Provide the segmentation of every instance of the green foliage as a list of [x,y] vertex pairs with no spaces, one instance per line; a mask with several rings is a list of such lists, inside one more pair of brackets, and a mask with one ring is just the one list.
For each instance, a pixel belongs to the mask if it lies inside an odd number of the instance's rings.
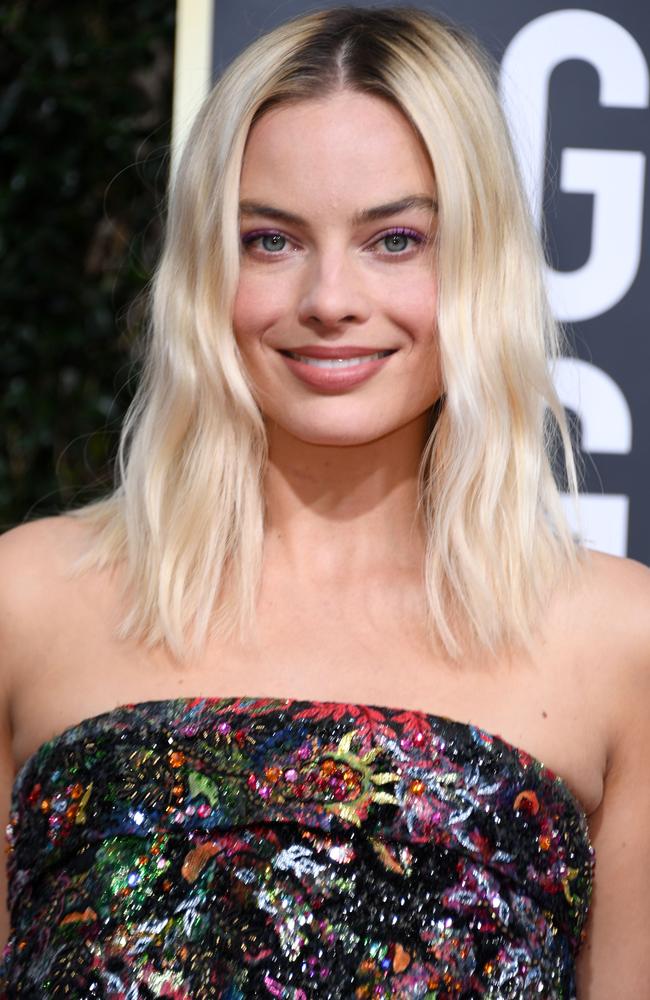
[[0,529],[92,499],[110,488],[119,428],[138,373],[132,350],[142,319],[142,300],[160,244],[161,216],[166,187],[170,135],[174,0],[95,1],[92,5],[61,4],[55,0],[15,0],[0,6],[0,152],[4,181],[0,189],[0,300]]

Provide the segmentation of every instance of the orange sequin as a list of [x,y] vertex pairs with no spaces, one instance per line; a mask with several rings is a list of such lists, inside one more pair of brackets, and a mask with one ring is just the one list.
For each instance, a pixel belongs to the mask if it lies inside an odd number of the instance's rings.
[[532,790],[527,789],[520,792],[516,797],[514,801],[514,809],[518,811],[521,810],[526,811],[535,815],[539,812],[539,802],[536,793]]

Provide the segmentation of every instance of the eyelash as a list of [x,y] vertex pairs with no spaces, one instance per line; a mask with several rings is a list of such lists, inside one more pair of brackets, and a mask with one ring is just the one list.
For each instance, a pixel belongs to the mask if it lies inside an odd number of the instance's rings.
[[[373,245],[391,236],[397,235],[407,237],[415,242],[416,246],[422,246],[427,242],[425,237],[413,230],[406,227],[396,227],[379,235],[374,241]],[[242,242],[246,250],[265,236],[279,236],[290,242],[290,238],[280,231],[276,230],[255,230],[242,236]],[[385,257],[402,258],[410,255],[408,246],[403,252],[396,251],[392,252],[388,251],[379,255]],[[264,256],[273,257],[283,257],[283,251],[262,251]]]

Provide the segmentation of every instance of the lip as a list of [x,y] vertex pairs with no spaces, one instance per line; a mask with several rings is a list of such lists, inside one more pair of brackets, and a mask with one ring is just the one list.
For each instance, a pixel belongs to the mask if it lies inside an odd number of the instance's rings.
[[[368,380],[380,370],[391,358],[392,354],[376,359],[337,368],[328,369],[314,366],[284,354],[280,350],[280,354],[290,371],[304,383],[313,388],[332,393],[354,387]],[[309,357],[325,359],[360,357],[377,353],[380,349],[357,348],[353,347],[343,348],[324,348],[319,346],[308,348],[290,348],[294,352]]]
[[389,347],[365,346],[357,346],[353,345],[341,346],[316,345],[303,345],[280,349],[279,350],[290,350],[301,355],[318,359],[343,359],[375,354],[379,351],[390,350],[395,350]]

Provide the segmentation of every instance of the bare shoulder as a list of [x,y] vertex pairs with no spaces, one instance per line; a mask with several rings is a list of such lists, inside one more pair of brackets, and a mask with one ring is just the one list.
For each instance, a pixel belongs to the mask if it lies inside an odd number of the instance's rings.
[[590,591],[593,596],[600,594],[612,598],[611,587],[624,588],[628,596],[643,597],[643,587],[647,596],[650,592],[650,568],[642,563],[633,559],[604,553],[596,550],[587,549],[583,569],[581,584]]
[[605,644],[606,648],[618,653],[615,657],[617,667],[625,673],[628,669],[641,680],[645,673],[650,674],[650,568],[635,560],[588,550],[577,588],[578,612],[583,618],[583,624],[595,641]]
[[69,516],[62,515],[40,519],[20,525],[0,535],[0,636],[2,643],[2,675],[6,683],[14,672],[26,666],[35,644],[47,641],[47,623],[52,620],[70,588],[70,572],[76,557],[82,552],[86,529],[82,524]]
[[83,522],[67,514],[62,514],[41,518],[23,523],[0,534],[0,558],[5,559],[17,558],[20,566],[31,556],[35,560],[42,554],[48,556],[57,555],[64,558],[70,551],[71,546],[79,546],[86,535],[87,530]]
[[641,707],[650,712],[650,569],[638,561],[588,550],[573,599],[568,602],[566,627],[572,630],[574,643],[581,647],[583,657],[590,667],[590,684],[597,693],[603,709],[603,716],[608,719],[609,741],[608,756],[610,760],[629,734],[631,721]]
[[0,534],[0,581],[4,581],[3,592],[7,595],[13,594],[18,599],[25,594],[23,588],[28,587],[27,595],[42,586],[45,576],[50,584],[54,575],[65,579],[74,559],[83,549],[84,541],[87,537],[87,529],[82,522],[68,515],[60,515],[39,519],[19,525]]
[[650,728],[647,723],[650,712],[650,568],[634,560],[590,553],[578,591],[578,609],[583,615],[584,628],[579,629],[579,638],[584,637],[610,724],[610,739],[602,802],[590,819],[590,832],[596,859],[594,893],[585,943],[577,962],[578,996],[595,1000],[619,996],[645,996],[650,969],[650,953],[647,948],[647,929],[650,919],[650,795],[647,790],[647,775],[650,764]]

